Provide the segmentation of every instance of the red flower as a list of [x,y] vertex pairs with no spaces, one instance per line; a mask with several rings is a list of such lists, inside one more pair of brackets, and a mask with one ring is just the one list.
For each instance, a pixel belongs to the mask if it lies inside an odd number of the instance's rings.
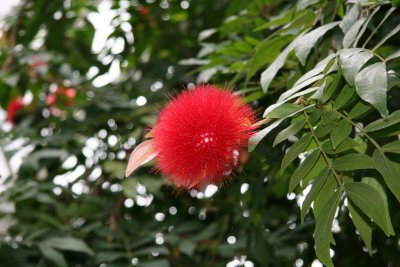
[[46,98],[46,104],[53,106],[54,105],[58,104],[64,106],[71,106],[73,105],[76,94],[76,90],[72,88],[62,88],[60,87],[53,93],[48,94]]
[[229,92],[212,85],[198,85],[191,91],[184,91],[161,111],[158,121],[152,132],[154,137],[153,145],[157,160],[157,168],[172,180],[180,187],[191,188],[213,183],[219,183],[231,175],[238,166],[240,159],[246,156],[246,148],[248,139],[254,130],[255,115],[251,108],[244,103],[242,99]]
[[141,6],[138,8],[138,10],[141,16],[146,17],[149,13],[149,8]]
[[7,121],[12,124],[16,123],[15,122],[15,116],[18,111],[24,108],[25,104],[23,102],[21,97],[18,97],[14,99],[8,104],[7,111]]

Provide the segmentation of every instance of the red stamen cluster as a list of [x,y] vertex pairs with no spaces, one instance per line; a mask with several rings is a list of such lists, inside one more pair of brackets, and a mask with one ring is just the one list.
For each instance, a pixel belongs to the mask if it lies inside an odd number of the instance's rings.
[[15,116],[18,111],[24,108],[25,104],[23,102],[21,97],[18,97],[14,99],[8,104],[7,111],[7,121],[12,124],[16,123],[15,122]]
[[160,114],[158,121],[153,130],[154,134],[154,147],[157,154],[158,169],[172,180],[180,187],[193,188],[212,183],[218,183],[230,176],[232,172],[236,169],[241,158],[246,152],[247,141],[254,129],[252,125],[255,121],[255,115],[251,108],[243,102],[241,98],[227,91],[212,85],[198,85],[191,91],[185,91],[167,105]]

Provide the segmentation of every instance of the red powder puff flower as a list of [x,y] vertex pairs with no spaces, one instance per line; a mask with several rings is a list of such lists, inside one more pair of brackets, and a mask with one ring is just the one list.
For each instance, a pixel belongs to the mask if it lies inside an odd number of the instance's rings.
[[12,124],[16,123],[15,122],[15,116],[18,111],[24,108],[25,104],[23,102],[21,97],[18,97],[14,99],[8,104],[7,111],[7,121]]
[[[161,112],[157,123],[151,132],[154,139],[143,142],[134,150],[142,150],[142,161],[137,161],[137,157],[133,160],[137,167],[157,156],[157,168],[179,186],[189,189],[212,183],[218,184],[229,176],[239,167],[239,163],[246,155],[247,142],[254,130],[255,115],[251,108],[244,103],[243,99],[229,91],[224,90],[212,85],[198,85],[191,91],[185,91],[172,100]],[[132,171],[131,166],[133,151],[127,170],[128,176]]]

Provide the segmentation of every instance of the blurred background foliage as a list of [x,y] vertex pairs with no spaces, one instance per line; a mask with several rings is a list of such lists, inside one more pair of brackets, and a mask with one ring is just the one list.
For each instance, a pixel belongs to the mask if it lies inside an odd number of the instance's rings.
[[[303,65],[293,56],[289,56],[285,66],[273,80],[268,91],[261,89],[260,74],[300,32],[343,18],[353,1],[336,1],[232,0],[193,0],[189,1],[147,0],[98,1],[94,0],[21,0],[18,6],[1,22],[0,57],[0,104],[3,109],[1,127],[1,155],[7,162],[0,170],[0,266],[82,266],[98,266],[105,267],[134,266],[150,267],[187,266],[322,266],[315,257],[313,235],[315,224],[313,216],[307,216],[304,225],[300,223],[300,204],[304,196],[299,192],[288,194],[289,178],[296,166],[290,166],[284,173],[278,169],[289,143],[272,148],[273,141],[266,137],[252,154],[243,172],[221,187],[211,185],[201,190],[180,191],[155,172],[151,162],[127,179],[123,177],[128,155],[156,120],[158,112],[170,96],[198,82],[210,82],[239,91],[260,114],[302,75],[312,68],[328,51],[337,49],[332,45],[336,32],[328,34]],[[385,237],[382,232],[374,231],[372,256],[369,256],[348,214],[335,218],[333,231],[336,243],[331,252],[336,266],[400,266],[400,242],[398,236]],[[370,42],[376,44],[392,29],[398,25],[400,13],[396,10]],[[389,194],[392,223],[397,233],[400,225],[398,203]],[[365,16],[375,8],[390,1],[359,1],[359,8]],[[367,32],[372,32],[391,6],[383,5],[368,25]],[[387,55],[399,48],[399,36],[395,34],[380,51]],[[392,92],[391,110],[398,108],[398,93]],[[399,62],[391,62],[393,68],[398,68]]]

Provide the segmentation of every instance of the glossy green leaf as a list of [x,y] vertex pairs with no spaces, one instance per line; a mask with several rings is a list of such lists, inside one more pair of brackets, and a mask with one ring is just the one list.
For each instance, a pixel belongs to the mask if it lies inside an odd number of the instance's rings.
[[361,18],[351,26],[351,27],[345,35],[343,39],[343,46],[345,49],[350,47],[355,40],[357,35],[360,30],[366,19],[367,18]]
[[380,173],[383,177],[386,183],[389,188],[399,201],[400,201],[400,172],[397,166],[391,161],[382,153],[378,150],[375,150],[373,154],[373,160],[375,167]]
[[355,87],[358,94],[363,100],[373,105],[381,114],[384,118],[388,115],[387,104],[387,75],[386,66],[384,62],[379,62],[369,66],[365,68],[356,75],[355,83]]
[[301,164],[294,172],[290,179],[289,190],[291,193],[294,189],[300,182],[310,171],[313,167],[317,161],[320,155],[320,151],[318,150],[314,150]]
[[354,86],[356,76],[364,65],[369,60],[373,57],[373,53],[367,50],[363,50],[359,48],[351,48],[347,49],[340,50],[339,58],[339,62],[345,79],[350,86]]
[[312,48],[316,45],[317,41],[330,30],[337,26],[340,22],[332,22],[327,24],[326,24],[315,29],[311,31],[299,38],[296,42],[294,46],[294,48],[296,55],[299,59],[302,65],[304,65],[307,57]]
[[306,133],[308,134],[303,135],[296,143],[292,145],[285,155],[282,161],[281,166],[281,170],[284,171],[291,162],[297,158],[300,153],[304,152],[305,149],[311,141],[312,137],[310,133]]
[[[309,192],[306,196],[302,204],[301,213],[301,223],[304,223],[304,219],[312,203],[315,199],[321,190],[325,182],[328,177],[329,172],[328,168],[324,168],[315,178],[310,191]],[[334,179],[333,177],[330,178]]]
[[356,4],[354,4],[345,15],[339,25],[339,26],[343,31],[346,34],[353,25],[355,23],[358,21],[360,12],[360,7]]
[[329,199],[319,215],[316,219],[316,224],[314,234],[316,255],[321,262],[328,267],[333,267],[332,260],[330,256],[330,249],[331,231],[332,225],[336,210],[338,208],[341,192],[337,191]]
[[377,120],[367,125],[364,129],[367,132],[371,132],[381,130],[389,127],[398,123],[400,123],[400,110],[397,110],[388,116],[388,117]]
[[385,152],[400,154],[400,141],[395,141],[390,143],[389,143],[383,146],[382,149]]
[[276,137],[274,141],[273,146],[274,147],[291,136],[295,135],[298,132],[304,127],[305,123],[304,119],[300,121],[291,122],[293,123],[288,127],[280,132]]
[[338,171],[351,171],[361,169],[374,169],[374,165],[372,160],[369,156],[364,154],[352,153],[353,154],[348,154],[341,157],[333,161],[332,166]]
[[281,119],[284,118],[288,117],[290,115],[299,111],[303,108],[302,106],[290,103],[284,103],[269,113],[266,117],[267,118]]
[[341,142],[347,137],[351,134],[352,130],[352,125],[348,122],[346,120],[342,119],[337,125],[337,127],[333,129],[333,130],[331,133],[331,140],[333,148],[336,149]]
[[391,219],[387,217],[387,213],[385,211],[385,207],[384,200],[375,188],[370,185],[364,183],[358,182],[349,182],[344,185],[345,191],[348,196],[353,203],[364,213],[376,223],[385,233],[388,237],[390,234],[390,230],[388,226],[388,222]]

